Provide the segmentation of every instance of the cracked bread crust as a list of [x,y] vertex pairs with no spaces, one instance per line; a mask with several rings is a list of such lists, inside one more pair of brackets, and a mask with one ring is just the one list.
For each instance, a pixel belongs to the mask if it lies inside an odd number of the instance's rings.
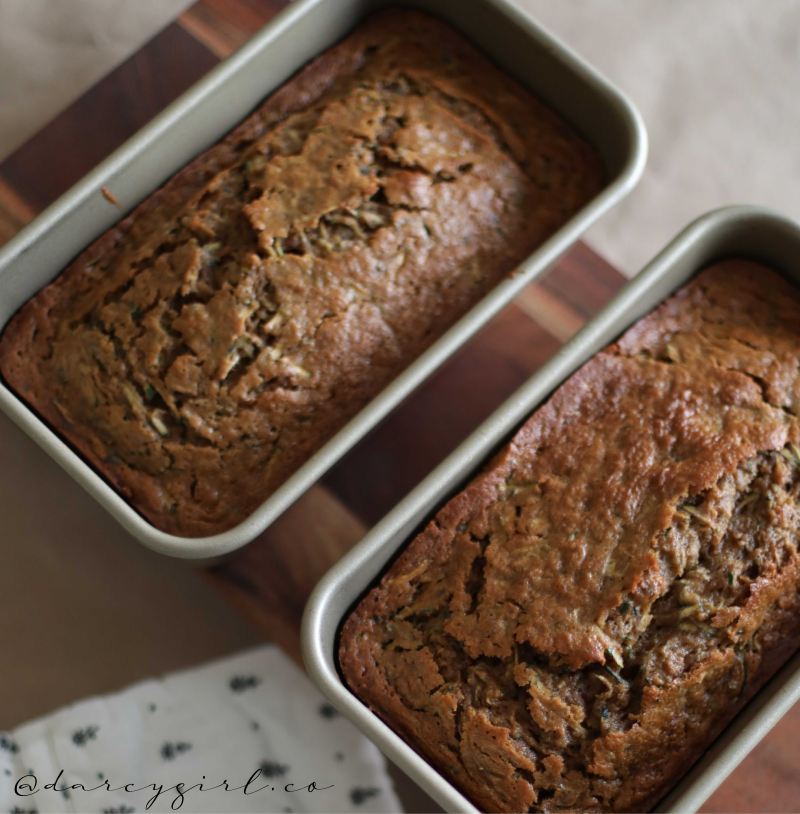
[[644,811],[661,799],[751,697],[800,644],[800,426],[800,292],[772,270],[733,259],[709,268],[575,373],[527,423],[469,487],[446,504],[345,622],[340,639],[340,663],[349,688],[486,811]]
[[222,532],[243,520],[393,378],[602,187],[602,174],[597,154],[552,113],[441,22],[418,12],[397,9],[378,14],[288,82],[227,138],[196,160],[86,251],[12,319],[0,340],[0,369],[8,384],[101,472],[156,528],[190,538]]

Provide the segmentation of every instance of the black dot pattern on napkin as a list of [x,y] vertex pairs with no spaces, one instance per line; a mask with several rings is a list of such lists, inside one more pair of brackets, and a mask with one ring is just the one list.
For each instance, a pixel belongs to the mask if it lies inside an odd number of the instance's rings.
[[192,748],[191,744],[184,742],[167,742],[161,747],[160,754],[164,761],[170,761],[175,759],[179,755],[188,751]]
[[339,714],[337,710],[330,704],[324,702],[318,709],[319,715],[324,718],[330,720],[336,718]]
[[[270,717],[275,707],[272,675],[248,663],[216,672],[213,688],[222,704],[231,704],[238,712],[243,740],[253,752],[236,768],[250,775],[247,765],[258,767],[260,781],[254,786],[265,792],[265,806],[270,792],[283,796],[285,783],[299,791],[312,780],[331,792],[327,795],[317,795],[320,807],[307,810],[323,810],[328,799],[338,811],[369,811],[378,806],[377,797],[385,808],[392,795],[368,775],[358,777],[363,785],[351,786],[357,777],[348,776],[351,763],[360,764],[349,752],[344,718],[334,706],[318,695],[302,707],[308,729],[317,729],[321,738],[306,742],[310,753],[317,749],[321,767],[319,778],[312,773],[306,778],[305,752],[294,743],[285,750],[276,749]],[[96,712],[75,710],[55,732],[56,740],[67,743],[57,787],[52,790],[56,809],[71,806],[83,811],[96,798],[94,810],[104,814],[134,814],[145,809],[136,800],[102,799],[102,785],[120,786],[137,778],[119,775],[121,770],[114,763],[116,752],[108,747],[119,738],[115,725],[94,719]],[[174,727],[173,705],[149,694],[136,697],[135,706],[147,737],[145,764],[161,764],[167,772],[195,772],[208,751],[216,749],[216,743],[208,743],[203,730],[197,734],[183,722]],[[12,732],[0,732],[1,785],[14,783],[11,778],[25,774],[21,768],[28,760],[28,744],[17,742]],[[37,814],[39,810],[28,801],[0,800],[0,813]],[[274,810],[290,813],[294,809],[272,794]],[[71,777],[72,762],[90,772],[89,778]],[[77,780],[86,783],[87,788],[70,791],[70,784]],[[98,795],[87,797],[80,792],[89,790],[96,785]],[[293,684],[275,683],[283,690],[294,692]],[[274,714],[282,721],[286,711],[278,705]],[[27,770],[28,775],[42,776],[40,768]],[[218,782],[203,775],[204,786]]]
[[350,792],[350,798],[354,806],[358,806],[361,805],[369,799],[378,795],[382,792],[380,789],[373,787],[355,787]]
[[230,678],[229,686],[232,692],[239,693],[252,689],[260,685],[262,680],[261,678],[255,675],[246,676],[240,675]]
[[75,746],[80,747],[84,747],[90,740],[95,740],[99,730],[99,726],[88,726],[86,727],[75,731],[72,735],[72,741]]
[[17,754],[19,750],[18,744],[5,733],[0,733],[0,750],[9,752],[11,754]]
[[274,761],[262,761],[259,767],[264,777],[271,778],[281,777],[289,771],[290,767],[285,765],[282,765]]

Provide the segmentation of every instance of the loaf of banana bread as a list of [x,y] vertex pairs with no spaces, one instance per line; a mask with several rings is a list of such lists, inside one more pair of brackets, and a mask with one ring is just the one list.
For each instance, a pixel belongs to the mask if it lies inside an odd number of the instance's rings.
[[7,383],[87,459],[157,528],[186,537],[222,532],[243,520],[381,389],[601,188],[602,172],[597,154],[557,117],[443,23],[416,11],[392,9],[379,13],[289,81],[226,139],[188,166],[80,256],[11,320],[0,339],[0,369]]
[[800,292],[772,270],[733,259],[709,268],[576,372],[525,425],[471,485],[445,505],[347,619],[341,635],[340,662],[346,682],[357,695],[486,811],[645,811],[661,799],[763,683],[800,644],[800,425]]

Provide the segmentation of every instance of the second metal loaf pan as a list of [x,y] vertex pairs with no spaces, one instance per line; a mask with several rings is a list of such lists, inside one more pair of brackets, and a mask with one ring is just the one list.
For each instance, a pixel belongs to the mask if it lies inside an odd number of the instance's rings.
[[[728,257],[742,257],[758,261],[782,273],[800,287],[800,225],[767,211],[744,207],[733,207],[708,214],[691,225],[673,241],[599,313],[422,482],[322,579],[306,606],[302,635],[303,652],[308,672],[335,705],[449,812],[475,812],[475,806],[346,688],[340,678],[337,665],[337,633],[350,611],[419,527],[478,472],[483,464],[572,373],[706,266]],[[687,813],[696,811],[800,696],[800,652],[764,686],[656,810]]]

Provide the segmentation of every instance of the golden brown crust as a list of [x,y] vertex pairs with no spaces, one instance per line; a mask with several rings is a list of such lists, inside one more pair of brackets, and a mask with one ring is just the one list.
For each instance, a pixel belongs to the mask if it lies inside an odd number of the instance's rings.
[[377,15],[285,85],[231,135],[188,166],[80,256],[11,320],[0,339],[0,369],[9,385],[83,455],[158,528],[186,537],[218,533],[242,521],[391,379],[601,188],[598,156],[549,111],[439,21],[413,11],[390,10]]
[[772,271],[745,261],[726,261],[708,269],[576,372],[526,424],[468,489],[449,501],[345,622],[339,656],[348,686],[483,808],[490,811],[639,811],[649,809],[668,791],[752,695],[800,643],[800,427],[800,292]]

